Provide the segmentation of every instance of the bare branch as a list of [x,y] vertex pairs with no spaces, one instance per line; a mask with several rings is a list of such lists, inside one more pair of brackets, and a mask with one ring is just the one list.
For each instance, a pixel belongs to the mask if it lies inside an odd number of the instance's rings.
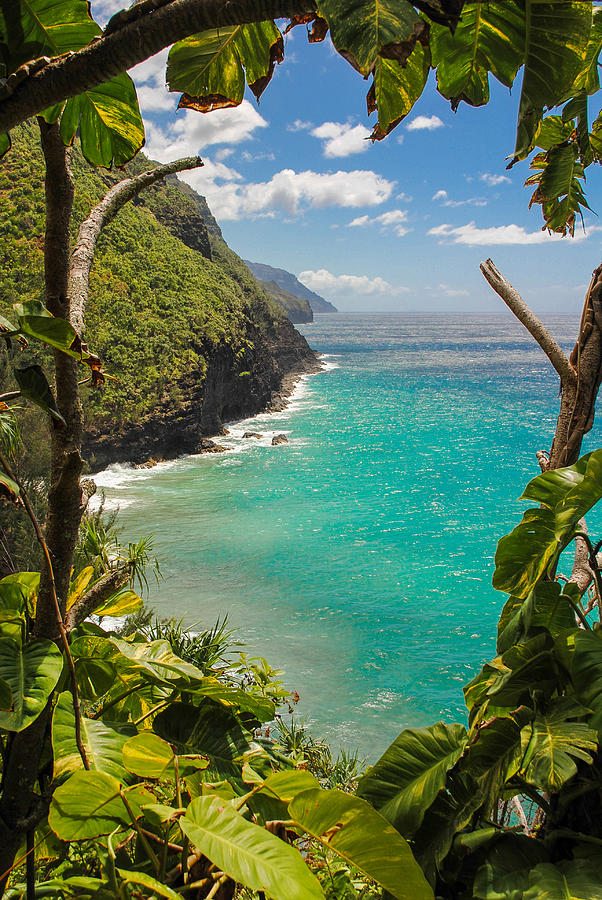
[[158,167],[122,181],[110,189],[81,225],[70,262],[68,291],[71,323],[80,336],[83,335],[85,324],[85,310],[88,294],[89,275],[93,260],[97,239],[103,227],[110,222],[125,204],[144,189],[169,175],[177,172],[195,168],[204,165],[200,157],[187,157]]
[[509,282],[503,277],[490,258],[489,259],[480,265],[481,272],[491,286],[506,304],[519,321],[523,324],[545,353],[560,377],[562,384],[576,382],[576,373],[559,345],[536,315],[530,309],[522,298]]
[[126,17],[121,26],[115,16],[108,32],[81,50],[47,61],[43,58],[27,64],[8,78],[0,93],[0,134],[5,133],[28,118],[55,104],[81,93],[106,81],[150,57],[165,47],[190,35],[207,29],[289,17],[316,11],[316,0],[169,0],[163,4],[145,2],[143,15],[132,20]]
[[130,571],[126,568],[119,568],[100,578],[67,612],[65,622],[66,630],[70,631],[82,622],[110,597],[126,585],[130,578]]

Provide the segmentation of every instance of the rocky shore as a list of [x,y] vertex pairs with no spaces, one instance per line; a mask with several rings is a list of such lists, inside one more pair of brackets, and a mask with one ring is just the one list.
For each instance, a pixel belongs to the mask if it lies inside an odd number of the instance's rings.
[[87,426],[83,449],[86,462],[92,471],[98,471],[114,463],[128,463],[152,466],[154,462],[200,452],[216,452],[208,444],[207,437],[224,434],[224,423],[238,421],[264,411],[279,411],[285,408],[300,376],[317,372],[321,367],[318,356],[287,319],[274,322],[270,331],[254,334],[253,350],[246,356],[247,371],[240,373],[230,347],[218,347],[210,356],[205,374],[190,372],[179,386],[183,399],[177,410],[151,416],[140,422],[106,430],[91,423]]

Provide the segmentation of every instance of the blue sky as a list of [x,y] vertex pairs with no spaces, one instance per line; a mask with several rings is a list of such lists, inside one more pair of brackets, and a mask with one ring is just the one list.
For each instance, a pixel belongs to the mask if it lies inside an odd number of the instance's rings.
[[[257,106],[251,94],[239,108],[206,114],[176,110],[178,95],[168,93],[164,83],[166,51],[132,70],[147,129],[147,154],[161,162],[199,153],[206,165],[183,177],[208,200],[230,246],[244,258],[287,269],[342,310],[435,311],[496,313],[502,304],[480,275],[479,262],[489,256],[535,310],[544,313],[574,313],[580,309],[592,270],[601,262],[602,221],[590,213],[575,239],[551,237],[541,231],[540,207],[528,208],[530,190],[522,186],[529,172],[525,162],[506,172],[506,157],[512,152],[519,86],[511,93],[493,80],[490,105],[476,110],[463,104],[455,115],[436,89],[433,79],[410,115],[384,141],[373,144],[365,139],[373,124],[366,114],[365,96],[369,86],[333,49],[329,41],[309,46],[302,26],[285,37],[285,58]],[[602,172],[589,168],[586,192],[592,208],[602,214]],[[123,0],[92,0],[93,13],[101,23],[124,5]]]

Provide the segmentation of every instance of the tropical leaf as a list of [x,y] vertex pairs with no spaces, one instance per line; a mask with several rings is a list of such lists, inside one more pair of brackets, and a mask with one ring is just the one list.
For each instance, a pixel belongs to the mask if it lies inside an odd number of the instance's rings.
[[579,630],[569,638],[569,645],[572,651],[570,658],[570,671],[577,698],[583,705],[593,712],[588,723],[598,731],[599,737],[602,741],[602,636],[600,632],[583,631]]
[[30,60],[43,56],[53,57],[77,50],[86,45],[101,33],[101,29],[90,16],[90,7],[87,0],[28,0],[24,2],[3,3],[0,8],[0,56],[6,67],[5,76]]
[[[122,759],[122,749],[133,731],[128,734],[127,729],[119,730],[102,721],[81,716],[80,721],[81,736],[91,770],[105,773],[121,781],[128,780]],[[52,732],[52,743],[54,760],[53,779],[61,779],[65,775],[83,767],[83,763],[75,740],[75,717],[71,692],[62,692],[53,713]]]
[[16,501],[19,499],[20,489],[16,482],[5,473],[0,470],[0,499],[7,499],[10,501]]
[[581,0],[525,0],[525,67],[519,108],[515,154],[516,159],[524,158],[530,150],[544,109],[556,105],[564,99],[571,88],[573,81],[582,72],[592,24],[592,5]]
[[541,204],[546,228],[551,231],[566,235],[567,231],[574,236],[577,215],[583,220],[582,206],[590,210],[581,183],[585,177],[583,164],[579,160],[579,147],[575,143],[553,148],[546,153],[536,154],[529,167],[537,172],[528,178],[525,184],[530,186],[537,185],[529,205]]
[[170,90],[184,92],[179,105],[205,112],[218,108],[237,106],[244,98],[245,78],[258,100],[271,78],[275,64],[283,59],[283,41],[279,30],[271,20],[247,25],[228,26],[203,32],[180,41],[173,46],[168,57],[167,80]]
[[333,791],[314,789],[299,793],[289,804],[289,814],[298,826],[329,850],[337,854],[348,863],[357,868],[380,885],[397,900],[434,900],[434,895],[414,857],[407,843],[388,821],[375,810],[366,801],[337,790]]
[[274,703],[269,699],[256,696],[250,693],[223,683],[216,678],[206,677],[194,692],[195,695],[206,696],[229,707],[234,707],[250,713],[257,718],[259,722],[271,722],[274,718],[276,708]]
[[[574,123],[571,121],[566,121],[562,116],[554,115],[548,115],[542,119],[536,133],[534,141],[536,146],[544,150],[549,150],[555,146],[563,143],[569,140],[574,130]],[[547,470],[542,474],[546,476],[552,476],[549,480],[554,484],[556,472],[563,473],[565,469]],[[569,471],[573,472],[573,467],[569,467]],[[562,480],[562,474],[559,479]]]
[[168,898],[166,900],[181,900],[183,894],[177,893],[165,884],[145,873],[136,871],[116,869],[121,884],[125,886],[130,885],[137,886],[151,892],[147,896]]
[[536,634],[541,629],[548,631],[552,637],[556,638],[575,629],[576,625],[575,613],[568,590],[564,593],[559,582],[541,582],[537,583],[526,599],[510,597],[504,607],[499,622],[497,648],[499,653],[503,653],[513,646]]
[[536,716],[530,733],[525,728],[524,741],[524,752],[521,774],[524,779],[539,790],[551,792],[558,791],[563,784],[576,773],[577,767],[574,760],[578,759],[588,763],[592,761],[591,752],[597,749],[597,732],[583,722],[574,722],[573,719],[585,717],[588,711],[572,699],[563,696],[551,701],[544,712],[539,712]]
[[420,825],[426,811],[445,784],[447,773],[462,754],[466,740],[466,731],[463,726],[438,723],[426,728],[404,730],[394,741],[376,763],[358,782],[357,794],[370,803],[406,838],[411,837]]
[[575,860],[556,864],[543,863],[536,866],[530,873],[530,887],[523,893],[523,900],[543,900],[547,898],[555,900],[602,900],[602,880],[599,867],[593,860]]
[[266,793],[274,796],[284,802],[290,803],[295,796],[303,791],[311,789],[319,788],[319,784],[316,778],[309,771],[302,769],[293,769],[275,772],[269,776],[263,783],[263,787],[259,793]]
[[418,43],[403,68],[396,60],[378,57],[374,69],[373,83],[367,95],[367,105],[369,115],[378,108],[378,121],[371,136],[372,140],[382,140],[408,114],[424,89],[430,68],[430,50]]
[[588,42],[580,75],[575,79],[574,90],[584,90],[589,96],[595,93],[600,89],[599,69],[599,57],[602,50],[602,9],[599,7],[592,7],[593,20]]
[[329,24],[334,46],[347,61],[366,78],[372,71],[379,56],[404,64],[410,55],[418,38],[427,43],[428,26],[417,14],[410,3],[397,0],[351,0],[343,4],[334,0],[320,0],[318,5],[320,14]]
[[58,410],[50,386],[40,365],[33,364],[23,368],[15,368],[13,372],[22,396],[42,409],[58,422],[65,424],[65,420]]
[[414,836],[413,845],[415,855],[429,881],[434,883],[439,866],[448,853],[456,834],[468,825],[473,815],[483,803],[483,797],[477,782],[468,775],[455,773],[448,778],[445,790],[440,791],[426,813],[421,826]]
[[44,710],[61,674],[63,666],[63,657],[56,644],[48,640],[38,640],[25,645],[9,637],[1,637],[0,642],[0,680],[9,686],[12,696],[11,710],[0,710],[0,727],[6,731],[19,732],[33,723]]
[[[56,789],[53,796],[48,819],[49,825],[57,836],[63,841],[85,840],[109,834],[118,828],[131,825],[131,817],[123,800],[120,782],[106,773],[82,770],[78,770],[65,782]],[[143,814],[141,807],[154,802],[154,796],[142,786],[138,785],[123,790],[126,796],[128,804],[135,818],[140,818]]]
[[143,603],[142,599],[132,588],[124,588],[110,597],[99,607],[94,610],[94,614],[100,616],[106,616],[119,617],[129,615],[139,610]]
[[449,28],[439,25],[431,26],[431,47],[439,92],[450,101],[454,111],[462,100],[473,106],[479,106],[489,102],[489,71],[504,85],[511,87],[524,57],[525,35],[525,13],[518,3],[472,3],[465,6],[457,27],[453,33]]
[[580,520],[602,497],[602,451],[598,450],[585,456],[573,466],[541,474],[531,481],[523,494],[523,498],[534,500],[544,505],[544,509],[530,509],[525,512],[522,522],[508,535],[499,541],[495,558],[496,568],[493,578],[493,586],[520,599],[525,598],[536,583],[545,573],[574,535]]
[[167,640],[132,642],[127,641],[111,636],[108,640],[109,645],[119,652],[115,660],[117,665],[144,673],[145,677],[153,679],[161,683],[172,683],[181,686],[193,686],[207,679],[201,670],[174,654],[170,644]]
[[479,900],[523,900],[523,892],[529,887],[529,873],[537,865],[548,861],[549,855],[542,841],[533,840],[533,838],[515,834],[506,834],[501,837],[498,831],[495,844],[487,854],[486,860],[476,873],[473,888],[473,896]]
[[70,98],[65,104],[60,119],[60,132],[65,143],[71,145],[78,130],[83,156],[93,165],[109,168],[113,165],[122,167],[144,146],[145,134],[134,84],[127,73],[122,73],[109,81]]
[[247,821],[228,804],[218,797],[200,797],[191,801],[184,816],[180,820],[181,829],[195,847],[232,879],[253,891],[263,891],[275,900],[290,900],[292,884],[296,900],[317,900],[324,896],[317,878],[312,874],[298,851],[262,828]]
[[12,610],[22,613],[27,612],[34,618],[40,577],[40,572],[17,572],[0,579],[0,610]]
[[[130,738],[123,746],[122,751],[123,763],[127,770],[141,777],[156,779],[175,777],[175,765],[176,755],[169,744],[151,732],[143,732]],[[177,756],[179,776],[183,776],[208,767],[210,761],[205,756]]]
[[494,698],[494,702],[498,705],[516,708],[522,703],[527,701],[534,687],[541,691],[546,691],[556,683],[557,671],[553,650],[553,640],[549,634],[543,633],[513,646],[501,656],[491,662],[487,667],[495,670],[497,674],[487,690],[487,695]]
[[94,566],[87,566],[80,571],[76,578],[71,580],[70,584],[66,608],[68,611],[76,603],[80,600],[89,584],[94,574]]

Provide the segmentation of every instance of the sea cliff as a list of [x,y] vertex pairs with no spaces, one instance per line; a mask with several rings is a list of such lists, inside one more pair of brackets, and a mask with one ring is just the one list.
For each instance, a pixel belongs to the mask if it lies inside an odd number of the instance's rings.
[[[106,227],[99,241],[90,281],[86,336],[90,348],[102,358],[110,378],[102,389],[83,388],[86,429],[83,448],[89,467],[96,470],[116,461],[142,462],[152,456],[166,458],[197,451],[203,437],[219,433],[225,422],[242,418],[281,404],[292,377],[317,369],[316,356],[276,302],[266,294],[241,259],[227,246],[204,198],[174,177],[145,191]],[[0,172],[0,313],[11,319],[13,303],[43,296],[44,169],[35,126],[29,125],[14,131],[13,147]],[[71,161],[76,188],[75,219],[80,222],[115,182],[153,166],[141,153],[124,171],[110,172],[90,168],[75,146]],[[33,343],[10,362],[21,365],[39,362],[50,373],[50,353]],[[8,359],[0,359],[0,383],[9,389],[13,384]],[[33,425],[43,433],[45,426],[39,414]]]

